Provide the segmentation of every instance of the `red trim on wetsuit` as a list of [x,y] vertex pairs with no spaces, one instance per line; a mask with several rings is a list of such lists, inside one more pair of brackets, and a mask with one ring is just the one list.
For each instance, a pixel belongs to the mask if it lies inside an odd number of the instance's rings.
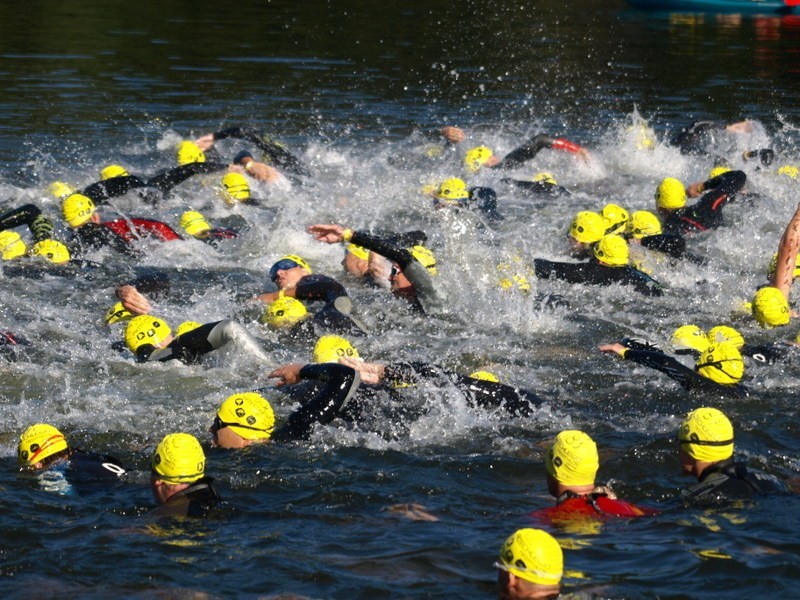
[[690,219],[686,217],[681,217],[681,220],[691,225],[700,231],[705,231],[709,228],[700,223],[694,220]]
[[[110,229],[128,242],[133,242],[139,237],[154,237],[162,241],[171,241],[180,240],[184,239],[167,224],[156,220],[134,218],[132,219],[118,219],[101,223],[101,225]],[[130,228],[133,223],[134,231]]]
[[657,511],[647,508],[640,507],[626,501],[609,498],[603,495],[595,496],[584,496],[569,498],[554,506],[535,511],[530,515],[538,520],[549,521],[557,521],[586,516],[602,517],[606,516],[627,517],[631,518],[655,515]]
[[559,150],[575,154],[581,151],[582,147],[575,143],[563,138],[557,138],[552,142],[551,147],[552,149]]

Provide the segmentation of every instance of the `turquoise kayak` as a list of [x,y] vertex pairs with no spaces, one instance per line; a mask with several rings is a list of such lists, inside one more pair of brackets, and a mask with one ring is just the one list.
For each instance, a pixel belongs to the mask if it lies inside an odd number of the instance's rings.
[[650,10],[696,12],[713,12],[759,14],[793,14],[800,13],[800,0],[627,0],[630,5],[636,8]]

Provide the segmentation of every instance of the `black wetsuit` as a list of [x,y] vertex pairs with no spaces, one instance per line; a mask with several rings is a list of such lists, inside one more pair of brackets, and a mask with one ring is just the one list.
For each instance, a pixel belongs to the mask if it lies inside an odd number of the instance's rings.
[[[260,134],[248,128],[242,127],[233,127],[214,133],[213,137],[215,141],[228,138],[234,138],[246,140],[256,145],[268,161],[290,174],[294,175],[311,176],[310,172],[297,157],[293,155],[281,145]],[[240,161],[234,159],[235,163]]]
[[506,184],[514,186],[516,190],[522,192],[528,196],[536,196],[559,197],[572,195],[570,191],[565,188],[554,183],[546,181],[540,181],[520,180],[509,178],[504,178],[500,180]]
[[706,377],[686,366],[676,359],[660,351],[655,351],[628,349],[624,354],[624,359],[658,370],[677,382],[688,391],[704,393],[720,396],[741,398],[749,395],[749,390],[741,384],[726,385],[718,383]]
[[681,235],[694,232],[699,232],[720,227],[723,223],[722,210],[727,203],[733,201],[736,193],[742,189],[746,182],[746,174],[741,171],[728,171],[703,183],[705,193],[696,203],[670,212],[665,218],[663,228],[665,233]]
[[321,335],[328,333],[334,333],[344,335],[364,336],[366,332],[351,317],[352,303],[344,287],[338,282],[332,278],[321,274],[311,274],[300,279],[295,288],[294,298],[304,302],[324,301],[324,306],[315,312],[313,316],[298,323],[289,329],[282,332],[282,336],[288,337],[296,340],[316,340]]
[[41,210],[36,206],[32,204],[26,204],[15,209],[9,211],[0,216],[0,231],[11,229],[21,226],[27,226],[33,237],[34,242],[39,242],[53,237],[53,226],[50,220],[42,214]]
[[[487,219],[491,221],[503,220],[504,218],[497,210],[497,194],[491,187],[475,187],[468,189],[469,197],[456,200],[449,200],[448,204],[455,202],[457,208],[461,208],[471,210],[477,210],[484,214]],[[438,199],[434,199],[434,206],[437,206],[442,202]]]
[[198,363],[202,356],[235,340],[241,338],[253,339],[240,324],[232,320],[224,320],[205,324],[175,338],[166,348],[157,349],[151,344],[145,344],[139,347],[135,354],[137,363],[152,361],[164,362],[172,360],[179,360],[187,364]]
[[705,469],[702,473],[698,483],[683,491],[682,496],[685,503],[710,503],[738,499],[743,499],[761,495],[780,493],[788,493],[785,484],[773,476],[757,470],[751,470],[743,463],[736,463],[732,458],[714,464]]
[[24,338],[9,331],[0,331],[0,357],[10,362],[15,362],[21,349],[30,346],[30,342]]
[[783,343],[771,343],[758,345],[746,344],[740,349],[740,353],[744,356],[750,358],[757,363],[772,365],[781,362],[791,362],[797,353],[797,347]]
[[80,193],[90,198],[98,205],[108,204],[109,199],[122,196],[131,191],[135,191],[146,201],[154,205],[169,194],[174,187],[195,175],[217,172],[228,168],[228,164],[213,162],[195,162],[165,170],[148,179],[143,178],[136,175],[125,175],[96,182],[83,189]]
[[544,279],[554,278],[569,282],[604,286],[616,284],[630,285],[637,291],[648,296],[661,296],[663,292],[662,285],[648,275],[628,265],[617,267],[606,266],[594,261],[582,263],[566,263],[550,261],[542,259],[534,259],[534,268],[537,278]]
[[89,494],[104,490],[107,484],[121,481],[121,478],[127,471],[115,458],[76,448],[71,448],[62,453],[61,459],[55,456],[51,458],[54,462],[42,470],[34,472],[40,486],[46,490],[69,495],[78,495]]
[[552,149],[575,153],[582,149],[581,147],[563,138],[554,138],[545,134],[538,134],[508,154],[496,165],[491,168],[498,170],[508,170],[515,169],[533,158],[543,149]]
[[147,517],[183,517],[202,518],[207,517],[210,511],[222,500],[213,484],[213,477],[203,477],[185,489],[173,495],[162,505],[148,513]]
[[727,125],[721,122],[707,121],[696,121],[689,126],[682,129],[672,140],[672,144],[678,147],[682,154],[690,154],[697,155],[706,154],[710,146],[716,145],[718,134],[725,131]]

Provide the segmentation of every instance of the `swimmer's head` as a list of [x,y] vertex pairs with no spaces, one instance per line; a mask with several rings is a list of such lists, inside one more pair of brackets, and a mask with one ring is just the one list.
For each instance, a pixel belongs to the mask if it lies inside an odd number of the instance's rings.
[[551,173],[547,172],[539,172],[532,177],[532,182],[540,182],[552,185],[557,185],[557,181],[555,177]]
[[62,243],[56,240],[50,239],[46,239],[40,241],[33,245],[30,251],[30,256],[39,256],[54,264],[64,264],[70,261],[71,257],[68,248]]
[[320,337],[315,345],[313,352],[313,363],[322,363],[337,362],[342,358],[359,358],[360,356],[357,350],[346,338],[336,335],[326,335]]
[[598,213],[590,211],[580,211],[574,218],[570,227],[569,234],[575,241],[586,244],[590,244],[598,242],[605,234],[606,228],[606,223],[603,217]]
[[602,216],[606,223],[606,234],[624,234],[630,219],[629,212],[623,207],[609,202],[602,210]]
[[518,530],[506,540],[500,550],[498,561],[494,566],[512,574],[516,577],[534,584],[549,586],[554,586],[560,583],[563,573],[563,552],[558,542],[548,533],[538,529],[527,528]]
[[90,221],[93,215],[97,211],[96,206],[90,198],[78,193],[74,193],[65,198],[62,204],[62,213],[63,217],[71,227],[76,228]]
[[274,329],[284,329],[289,328],[308,317],[308,312],[303,302],[293,297],[287,296],[283,296],[268,304],[265,309],[260,319],[261,323],[265,324]]
[[675,178],[669,177],[662,180],[657,189],[655,195],[656,203],[658,208],[668,210],[673,210],[681,208],[686,205],[687,198],[685,188],[681,182]]
[[708,179],[712,179],[724,173],[732,171],[731,167],[725,166],[716,166],[710,170],[708,175]]
[[222,187],[221,192],[222,197],[227,204],[231,205],[248,200],[251,195],[250,187],[248,181],[242,174],[233,172],[222,177],[221,182]]
[[61,181],[55,181],[48,186],[48,192],[57,199],[62,200],[68,196],[75,193],[77,191],[73,187],[66,183]]
[[106,311],[104,320],[107,325],[111,325],[117,323],[131,320],[135,315],[125,308],[122,302],[117,302]]
[[641,239],[645,237],[659,235],[662,233],[662,227],[659,219],[654,213],[644,210],[640,210],[633,213],[629,222],[627,231],[634,239]]
[[745,342],[743,335],[739,331],[732,327],[723,325],[712,327],[708,332],[707,337],[710,344],[715,344],[721,342],[725,342],[729,343],[739,350],[744,346]]
[[598,242],[594,245],[593,252],[595,259],[603,264],[614,267],[620,267],[628,265],[629,259],[629,250],[628,243],[622,236],[614,234],[606,235]]
[[100,176],[103,181],[114,178],[118,177],[129,176],[128,172],[125,168],[120,165],[116,164],[112,164],[103,168],[100,172]]
[[559,433],[545,455],[545,465],[547,473],[553,477],[556,481],[564,485],[574,486],[593,485],[599,466],[599,457],[596,445],[592,438],[582,431],[572,430],[567,430]]
[[493,156],[492,150],[486,146],[478,146],[467,151],[464,160],[464,164],[468,171],[475,173],[479,171],[481,167],[487,163]]
[[68,449],[68,444],[63,434],[50,424],[39,423],[28,427],[20,436],[18,446],[18,460],[21,465],[28,468],[33,467],[53,456]]
[[176,156],[178,165],[184,165],[194,163],[203,163],[207,161],[204,153],[194,142],[188,141],[183,141],[177,146]]
[[205,455],[199,442],[194,436],[186,433],[175,433],[165,436],[156,448],[151,458],[151,470],[154,478],[169,484],[186,484],[195,482],[204,476],[205,462]]
[[194,236],[204,233],[212,229],[204,216],[200,212],[190,210],[183,213],[180,219],[180,225],[189,235]]
[[127,346],[132,352],[136,353],[139,348],[145,345],[152,345],[158,348],[171,334],[171,330],[167,323],[162,319],[149,315],[139,315],[129,321],[125,331],[125,341]]
[[728,418],[720,411],[714,408],[703,407],[690,412],[680,425],[678,434],[681,449],[693,459],[708,462],[716,462],[731,458],[734,451],[734,433],[732,425]]
[[678,327],[673,333],[671,339],[671,344],[677,354],[685,354],[690,353],[696,355],[705,351],[709,345],[709,340],[705,332],[699,326],[692,324],[689,324]]
[[266,440],[271,437],[275,423],[275,416],[271,404],[260,394],[253,392],[232,394],[222,403],[217,411],[215,420],[212,426],[212,432],[216,435],[219,430],[228,427],[239,436],[246,440]]
[[466,183],[461,178],[450,178],[445,180],[439,185],[434,194],[437,199],[454,201],[467,199],[469,195]]
[[470,378],[480,380],[492,382],[499,383],[499,378],[492,373],[484,370],[480,370],[474,372],[469,375]]
[[787,298],[779,288],[768,286],[759,289],[756,294],[752,303],[752,307],[753,315],[758,323],[763,327],[768,328],[782,326],[789,323],[791,314]]
[[436,266],[436,258],[433,252],[423,245],[419,244],[411,247],[409,251],[417,262],[423,266],[431,276],[435,276],[438,274],[438,270]]
[[184,321],[177,326],[175,330],[174,335],[176,338],[181,336],[200,327],[201,327],[201,323],[194,321]]
[[741,354],[738,349],[728,342],[717,342],[709,345],[696,361],[696,371],[701,375],[717,383],[724,385],[730,385],[738,383],[744,375],[744,364]]

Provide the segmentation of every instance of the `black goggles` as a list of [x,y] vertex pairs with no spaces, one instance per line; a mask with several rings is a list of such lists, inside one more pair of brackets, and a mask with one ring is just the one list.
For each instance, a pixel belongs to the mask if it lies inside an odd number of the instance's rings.
[[236,422],[225,422],[220,419],[218,415],[214,419],[212,426],[213,431],[217,431],[226,427],[236,427],[249,430],[261,432],[269,432],[270,429],[259,428],[246,425]]
[[284,270],[288,270],[297,267],[301,267],[301,265],[295,261],[291,259],[282,259],[277,262],[270,268],[269,275],[271,281],[275,282],[277,278],[278,271]]
[[730,445],[734,443],[734,439],[719,441],[691,440],[690,439],[683,439],[678,441],[681,444],[688,444],[704,446],[725,446]]
[[698,372],[701,368],[708,367],[713,367],[732,379],[738,379],[741,377],[738,375],[733,375],[727,372],[723,367],[724,363],[729,362],[736,362],[738,359],[728,359],[720,361],[712,361],[696,365],[696,369]]

